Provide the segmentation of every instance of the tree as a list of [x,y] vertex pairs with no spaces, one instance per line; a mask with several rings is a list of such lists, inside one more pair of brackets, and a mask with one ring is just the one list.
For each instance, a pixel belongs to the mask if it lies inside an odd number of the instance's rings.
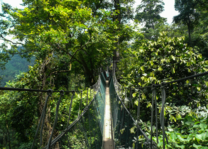
[[199,19],[200,15],[198,11],[196,10],[197,6],[197,1],[191,0],[176,0],[175,3],[175,9],[177,12],[178,10],[180,14],[179,15],[174,17],[174,22],[177,23],[182,23],[186,25],[187,25],[188,29],[189,41],[189,45],[191,45],[191,33],[193,32],[194,28],[198,23],[199,25]]
[[203,57],[208,58],[208,46],[207,42],[208,36],[208,29],[207,25],[208,21],[208,15],[207,17],[208,12],[207,9],[208,11],[208,6],[206,1],[202,0],[197,0],[197,5],[196,9],[197,11],[200,15],[199,19],[199,23],[196,26],[192,34],[192,44],[193,46],[197,46],[200,50],[201,54],[202,52]]
[[[164,12],[164,2],[161,0],[142,0],[141,4],[137,7],[135,19],[141,22],[142,23],[144,23],[145,28],[144,30],[147,38],[149,39],[153,39],[155,35],[154,32],[157,30],[157,26],[158,28],[160,23],[160,25],[165,23],[166,19],[160,16],[160,14],[163,10]],[[153,33],[151,33],[152,31]]]

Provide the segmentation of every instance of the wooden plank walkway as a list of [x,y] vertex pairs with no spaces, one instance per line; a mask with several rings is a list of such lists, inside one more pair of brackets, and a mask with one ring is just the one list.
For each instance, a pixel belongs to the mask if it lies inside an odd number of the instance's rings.
[[106,93],[105,106],[105,110],[104,125],[103,140],[103,149],[114,149],[113,141],[112,137],[111,124],[111,115],[110,100],[109,88],[108,81],[106,81]]

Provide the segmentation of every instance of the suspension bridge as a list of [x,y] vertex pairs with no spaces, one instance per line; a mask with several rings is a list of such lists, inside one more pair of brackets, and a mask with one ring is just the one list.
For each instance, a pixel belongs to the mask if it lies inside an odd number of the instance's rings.
[[[183,82],[189,80],[197,80],[197,78],[206,76],[208,72],[198,74],[190,76],[169,82],[145,87],[125,89],[117,81],[115,73],[115,65],[111,71],[101,71],[96,84],[90,87],[90,93],[93,98],[88,98],[88,91],[87,95],[86,107],[79,106],[78,116],[74,121],[70,123],[73,100],[76,91],[62,91],[40,90],[13,88],[0,87],[0,90],[21,91],[42,92],[46,92],[47,94],[39,121],[37,127],[31,147],[31,149],[41,148],[44,149],[64,149],[71,148],[108,149],[137,149],[144,148],[153,149],[157,148],[158,140],[158,131],[161,130],[163,137],[163,149],[168,142],[165,131],[165,119],[164,114],[166,99],[166,94],[167,86],[179,82]],[[151,133],[147,135],[140,125],[140,104],[141,97],[143,90],[149,90],[152,96],[151,105]],[[55,92],[59,92],[60,96],[56,104],[56,108],[54,122],[47,141],[43,141],[43,128],[45,124],[45,119],[47,112],[47,105],[50,98]],[[65,127],[59,134],[54,134],[59,116],[59,108],[62,103],[62,97],[67,92],[71,94],[70,102],[67,125]],[[162,104],[160,113],[158,112],[156,94],[159,94],[158,89],[161,90],[161,96]],[[139,92],[137,100],[139,105],[135,108],[132,100],[132,93]],[[81,143],[74,144],[72,140],[75,137],[80,137]],[[136,118],[131,114],[132,109],[136,109]],[[153,135],[157,137],[157,141],[152,140]],[[153,133],[153,124],[157,130]],[[81,95],[80,105],[82,105],[82,90]],[[139,137],[143,138],[143,144],[139,139]],[[189,86],[192,91],[194,86]],[[132,127],[134,131],[131,131]]]

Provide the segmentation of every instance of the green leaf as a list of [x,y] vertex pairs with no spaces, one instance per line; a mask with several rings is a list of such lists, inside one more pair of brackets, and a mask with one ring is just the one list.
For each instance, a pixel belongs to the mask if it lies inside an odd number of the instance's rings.
[[203,123],[199,123],[201,124],[199,125],[202,130],[203,128],[203,130],[207,128],[207,124]]
[[172,115],[170,115],[170,120],[174,120],[176,123],[176,118]]
[[154,65],[153,61],[150,61],[151,66],[153,66]]
[[181,116],[178,112],[176,115],[176,119],[181,119]]
[[133,93],[132,96],[132,97],[136,97],[137,93]]
[[149,101],[147,104],[147,108],[150,107],[152,107],[152,105]]
[[170,134],[170,137],[174,142],[177,138],[177,134],[176,136],[175,132],[173,132]]
[[135,130],[136,126],[135,126],[131,128],[130,131],[131,135],[132,133],[136,133]]
[[175,59],[175,58],[172,54],[171,57],[174,61]]
[[175,68],[173,67],[172,69],[172,73],[175,73]]
[[182,138],[182,135],[180,134],[179,133],[178,138],[181,142],[186,142],[186,139]]
[[138,101],[137,99],[134,103],[137,107],[138,105]]
[[158,71],[162,71],[163,70],[161,66],[159,66]]
[[199,87],[197,87],[197,90],[200,91],[202,89]]
[[142,66],[139,68],[143,71],[144,71],[144,67]]
[[120,130],[120,132],[122,135],[125,130],[125,128],[124,128]]
[[196,138],[198,142],[202,140],[206,140],[208,137],[208,133],[207,132],[200,134],[196,134]]

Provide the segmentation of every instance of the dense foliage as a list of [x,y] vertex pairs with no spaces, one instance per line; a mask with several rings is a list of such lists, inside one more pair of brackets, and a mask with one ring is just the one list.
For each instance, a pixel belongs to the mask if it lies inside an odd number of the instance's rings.
[[[157,41],[150,41],[144,42],[139,46],[137,41],[128,52],[132,54],[131,63],[125,64],[127,58],[122,60],[119,65],[128,65],[129,67],[124,70],[123,74],[128,74],[124,75],[122,80],[127,87],[131,86],[136,87],[141,87],[150,86],[153,84],[160,84],[163,82],[168,82],[195,74],[195,72],[200,73],[207,71],[207,67],[208,61],[204,61],[201,54],[184,44],[184,38],[168,38],[164,32],[158,39]],[[208,81],[206,76],[193,80],[189,80],[178,83],[174,83],[166,86],[166,96],[165,113],[167,133],[169,140],[169,145],[166,147],[192,147],[193,143],[197,146],[206,147],[208,136],[206,135],[207,129],[193,130],[188,131],[185,129],[192,127],[191,125],[198,124],[198,121],[204,122],[204,125],[207,125],[207,114],[199,118],[197,112],[201,107],[206,108],[202,112],[207,112],[208,105],[207,104],[207,98],[208,94],[207,89],[208,85]],[[150,119],[152,104],[151,105],[152,94],[151,89],[145,89],[141,91],[141,119],[144,123],[142,125],[143,129],[147,131],[150,135]],[[162,105],[161,100],[161,92],[160,88],[156,88],[156,98],[158,105],[157,109],[160,114]],[[138,106],[139,91],[137,90],[133,95],[135,104]],[[162,147],[163,143],[161,135],[159,138],[159,146]],[[182,139],[181,138],[188,139],[192,143],[188,144]],[[135,114],[136,108],[131,111]],[[189,110],[186,110],[184,114],[184,108],[188,108]],[[195,135],[198,137],[195,142]],[[156,132],[154,126],[154,136]],[[184,123],[188,126],[183,127]],[[158,130],[162,135],[161,129]],[[190,118],[186,118],[189,114]]]

